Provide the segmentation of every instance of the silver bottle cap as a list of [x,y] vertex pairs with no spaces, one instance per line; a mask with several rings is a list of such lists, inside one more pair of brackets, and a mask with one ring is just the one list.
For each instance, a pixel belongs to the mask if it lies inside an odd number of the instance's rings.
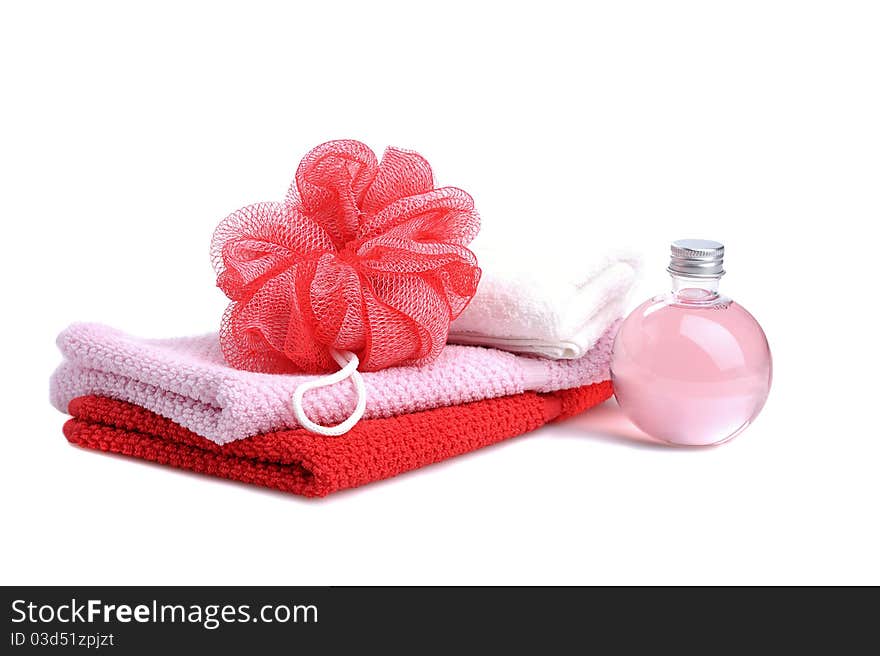
[[724,247],[721,243],[709,240],[691,239],[675,240],[671,245],[671,257],[668,270],[671,274],[697,278],[716,278],[724,275],[723,265]]

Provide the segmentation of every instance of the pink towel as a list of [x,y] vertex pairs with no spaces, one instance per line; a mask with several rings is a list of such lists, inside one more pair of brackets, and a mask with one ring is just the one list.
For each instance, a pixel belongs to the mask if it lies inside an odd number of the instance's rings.
[[[316,376],[254,373],[231,368],[223,360],[217,334],[177,339],[141,339],[98,324],[74,324],[59,335],[57,342],[65,360],[51,377],[51,402],[64,413],[73,398],[90,395],[104,396],[136,404],[171,420],[201,436],[220,444],[266,432],[298,427],[290,404],[295,387]],[[582,359],[553,361],[481,347],[448,345],[433,363],[420,367],[398,367],[362,374],[368,391],[365,418],[381,418],[531,391],[548,392],[594,384],[609,379],[609,363],[615,323]],[[349,380],[308,392],[304,399],[304,409],[310,418],[328,426],[348,417],[355,403],[355,393]]]

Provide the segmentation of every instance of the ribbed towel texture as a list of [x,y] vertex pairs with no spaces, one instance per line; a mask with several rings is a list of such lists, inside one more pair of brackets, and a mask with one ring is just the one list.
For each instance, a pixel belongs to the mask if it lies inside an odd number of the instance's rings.
[[602,402],[611,395],[611,383],[607,382],[544,394],[529,392],[420,411],[382,419],[363,420],[343,437],[321,437],[300,429],[273,432],[219,445],[137,405],[98,396],[75,397],[69,404],[70,419],[63,428],[69,442],[92,449],[121,454],[197,472],[312,497],[318,497],[396,475],[486,446],[537,428],[550,421],[567,418]]
[[[224,362],[217,334],[177,339],[140,339],[99,324],[76,324],[63,331],[56,341],[65,359],[51,379],[51,400],[64,413],[73,399],[85,396],[103,396],[137,405],[173,421],[194,434],[220,444],[282,429],[299,428],[290,405],[293,392],[302,382],[316,378],[308,375],[263,374],[234,369]],[[363,374],[367,390],[366,419],[384,418],[529,392],[552,392],[608,381],[610,354],[617,323],[611,324],[583,357],[576,360],[551,360],[522,356],[494,349],[471,346],[448,345],[433,363],[420,367],[397,367]],[[307,416],[324,425],[333,425],[348,416],[355,403],[355,393],[349,381],[307,392],[303,402]]]
[[482,269],[482,276],[475,297],[450,327],[449,343],[481,345],[521,353],[535,354],[554,359],[575,359],[584,357],[613,323],[624,314],[626,297],[636,278],[640,260],[633,254],[578,243],[576,252],[571,247],[538,248],[495,250],[474,246]]

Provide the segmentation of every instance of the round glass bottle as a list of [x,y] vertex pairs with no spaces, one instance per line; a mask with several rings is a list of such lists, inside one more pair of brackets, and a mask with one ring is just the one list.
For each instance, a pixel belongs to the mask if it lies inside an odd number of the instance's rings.
[[651,436],[669,443],[688,446],[720,444],[736,436],[754,420],[764,405],[771,385],[772,373],[771,355],[765,334],[753,316],[736,302],[719,294],[718,289],[723,270],[724,247],[720,243],[703,240],[680,240],[672,244],[669,270],[673,285],[671,293],[652,298],[638,306],[623,322],[615,341],[611,367],[615,396],[624,413],[640,428]]

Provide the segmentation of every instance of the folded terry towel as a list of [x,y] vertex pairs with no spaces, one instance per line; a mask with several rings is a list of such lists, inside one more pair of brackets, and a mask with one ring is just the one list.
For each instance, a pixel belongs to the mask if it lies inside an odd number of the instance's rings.
[[64,425],[64,433],[71,443],[93,449],[132,456],[171,466],[308,496],[324,496],[332,492],[387,478],[536,429],[545,423],[569,417],[606,400],[611,394],[611,383],[607,382],[546,394],[530,392],[428,410],[383,419],[363,420],[343,437],[321,437],[302,429],[273,432],[219,445],[141,407],[105,397],[87,396],[73,399],[68,408],[73,417]]
[[[233,369],[224,362],[216,334],[187,338],[154,340],[137,338],[97,324],[75,324],[61,333],[57,341],[65,360],[52,376],[51,400],[63,413],[75,397],[98,395],[137,404],[177,423],[196,434],[220,444],[271,431],[298,427],[291,405],[292,392],[302,383],[316,377],[305,375],[263,374]],[[609,360],[616,325],[612,325],[585,356],[577,360],[556,361],[516,355],[493,349],[469,346],[447,346],[435,362],[421,367],[398,367],[362,374],[368,391],[365,419],[387,417],[526,392],[551,392],[609,380]],[[324,425],[333,425],[348,416],[355,404],[355,393],[349,381],[307,392],[303,403],[306,415]]]
[[534,354],[555,359],[582,358],[623,313],[627,294],[635,281],[639,262],[635,255],[624,252],[611,252],[597,248],[572,252],[566,249],[494,250],[476,248],[482,272],[481,280],[475,296],[465,310],[450,326],[449,343],[482,345],[514,352]]

